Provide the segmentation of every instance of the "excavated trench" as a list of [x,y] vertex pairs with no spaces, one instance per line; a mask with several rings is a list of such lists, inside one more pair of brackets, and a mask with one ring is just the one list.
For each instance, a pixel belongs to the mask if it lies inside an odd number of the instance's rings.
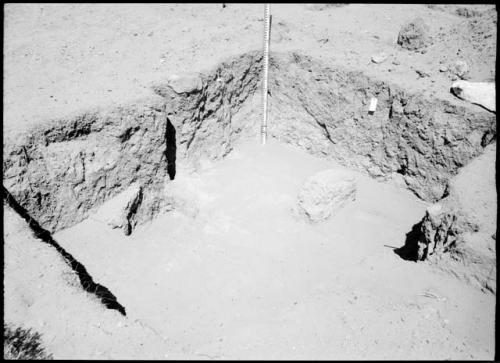
[[[124,191],[133,184],[141,186],[141,198],[131,213],[139,224],[166,210],[169,201],[164,192],[165,183],[175,178],[177,161],[194,164],[201,158],[218,159],[229,153],[237,139],[256,135],[258,128],[258,98],[262,65],[260,52],[249,52],[226,61],[206,73],[189,75],[153,85],[155,96],[116,108],[94,110],[69,119],[57,119],[17,135],[7,135],[4,140],[4,193],[19,204],[18,212],[35,223],[36,229],[44,236],[76,224],[86,218],[108,199]],[[332,159],[348,167],[363,171],[376,178],[387,180],[397,178],[421,199],[434,202],[446,196],[449,179],[457,173],[458,169],[480,154],[486,146],[496,140],[496,119],[494,114],[477,107],[412,94],[395,85],[294,52],[271,54],[269,89],[269,136],[300,147],[310,153]],[[376,112],[369,115],[367,106],[373,96],[379,101]],[[56,246],[56,242],[49,238],[46,242]]]

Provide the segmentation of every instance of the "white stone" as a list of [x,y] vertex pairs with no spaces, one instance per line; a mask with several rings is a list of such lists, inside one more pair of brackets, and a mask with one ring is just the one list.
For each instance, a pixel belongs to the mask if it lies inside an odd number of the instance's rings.
[[495,83],[489,82],[471,82],[462,80],[454,81],[451,87],[451,92],[458,97],[462,99],[478,105],[482,106],[488,110],[496,113],[496,94]]
[[178,94],[185,93],[189,93],[201,90],[203,85],[202,84],[202,80],[198,74],[191,74],[189,75],[182,75],[184,76],[173,75],[169,78],[168,83],[171,88]]
[[372,97],[370,101],[369,110],[369,112],[375,112],[377,104],[377,99]]
[[381,53],[374,55],[371,57],[371,61],[374,63],[379,64],[385,61],[388,57],[386,53],[382,52]]

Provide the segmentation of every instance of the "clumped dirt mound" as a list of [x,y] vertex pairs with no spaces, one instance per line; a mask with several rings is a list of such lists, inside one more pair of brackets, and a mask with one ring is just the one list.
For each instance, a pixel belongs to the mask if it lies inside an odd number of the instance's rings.
[[497,215],[496,211],[497,197],[495,182],[495,167],[496,143],[487,147],[485,153],[463,168],[455,178],[451,181],[449,195],[438,203],[428,208],[424,217],[408,234],[405,246],[395,251],[403,258],[416,261],[426,260],[444,270],[449,271],[460,278],[477,286],[486,291],[496,293],[496,229]]
[[404,48],[408,50],[415,51],[423,51],[430,41],[429,32],[430,31],[429,27],[422,18],[417,18],[405,24],[400,31],[398,35],[397,43]]

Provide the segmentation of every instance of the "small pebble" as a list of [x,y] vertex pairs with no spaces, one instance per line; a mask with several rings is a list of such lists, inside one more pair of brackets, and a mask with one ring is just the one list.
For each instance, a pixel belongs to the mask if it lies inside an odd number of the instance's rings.
[[388,56],[383,52],[381,53],[380,53],[371,57],[371,61],[374,63],[378,64],[384,62],[387,58]]
[[430,75],[427,73],[421,70],[417,70],[419,69],[415,70],[416,72],[420,77],[421,78],[429,77]]

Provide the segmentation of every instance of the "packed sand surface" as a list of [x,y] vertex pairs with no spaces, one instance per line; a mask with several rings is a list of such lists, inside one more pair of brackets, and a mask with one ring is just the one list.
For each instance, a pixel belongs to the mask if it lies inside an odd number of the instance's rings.
[[[40,332],[42,346],[57,359],[459,359],[492,360],[495,356],[496,256],[496,113],[451,94],[452,81],[495,82],[497,12],[494,5],[353,4],[271,4],[268,143],[260,146],[263,23],[264,4],[8,4],[4,6],[4,167],[4,316],[7,324]],[[425,31],[416,50],[409,50],[412,32]],[[403,28],[411,29],[408,44],[398,41]],[[367,110],[374,97],[378,102],[375,113]]]
[[129,238],[90,218],[76,226],[55,234],[55,238],[117,294],[128,309],[128,319],[139,318],[169,341],[163,348],[169,358],[272,359],[420,359],[490,359],[494,348],[493,319],[495,297],[483,294],[453,278],[414,263],[408,263],[393,253],[393,246],[399,246],[414,221],[422,216],[426,206],[409,192],[388,184],[379,183],[363,175],[354,174],[357,185],[356,199],[325,224],[313,225],[292,215],[301,182],[314,172],[339,167],[290,147],[272,143],[263,147],[254,144],[243,145],[219,164],[213,163],[194,175],[182,169],[171,186],[189,198],[190,208],[160,217],[141,227]]

